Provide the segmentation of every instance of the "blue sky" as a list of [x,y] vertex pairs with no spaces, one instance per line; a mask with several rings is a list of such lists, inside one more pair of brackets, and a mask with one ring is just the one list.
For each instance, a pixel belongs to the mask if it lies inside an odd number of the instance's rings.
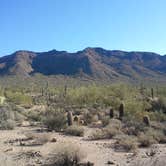
[[17,50],[47,51],[52,49],[65,50],[72,52],[83,49],[86,47],[101,47],[112,50],[141,51],[147,51],[156,52],[162,54],[166,54],[166,0],[0,0],[0,56],[12,53]]

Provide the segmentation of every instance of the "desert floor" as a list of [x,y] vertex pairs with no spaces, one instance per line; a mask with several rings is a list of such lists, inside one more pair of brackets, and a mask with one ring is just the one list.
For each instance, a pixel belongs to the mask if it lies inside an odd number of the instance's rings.
[[[144,149],[139,149],[136,154],[123,152],[117,152],[113,147],[114,140],[107,140],[91,141],[87,140],[88,136],[93,129],[91,128],[86,128],[86,132],[84,137],[66,136],[60,133],[54,132],[49,132],[43,131],[41,132],[40,128],[34,127],[28,125],[23,127],[18,127],[13,130],[4,130],[0,131],[0,166],[13,166],[17,165],[22,166],[35,166],[42,165],[43,161],[45,160],[47,156],[53,149],[57,144],[63,143],[78,144],[83,151],[88,155],[84,160],[93,162],[95,166],[104,166],[108,165],[125,166],[166,166],[166,145],[154,145],[153,150],[155,153],[152,157],[150,154],[153,148]],[[56,138],[57,142],[52,142],[50,141],[42,145],[38,145],[32,144],[26,138],[25,133],[35,133],[35,135],[43,136],[47,134],[52,138]],[[108,164],[108,161],[110,161],[113,163]]]

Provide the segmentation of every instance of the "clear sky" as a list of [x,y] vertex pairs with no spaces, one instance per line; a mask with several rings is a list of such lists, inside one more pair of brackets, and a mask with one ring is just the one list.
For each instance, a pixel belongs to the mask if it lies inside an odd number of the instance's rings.
[[0,56],[12,53],[17,50],[47,51],[52,49],[65,50],[72,52],[83,49],[86,47],[101,47],[112,50],[141,51],[151,51],[166,55],[166,0],[0,0]]

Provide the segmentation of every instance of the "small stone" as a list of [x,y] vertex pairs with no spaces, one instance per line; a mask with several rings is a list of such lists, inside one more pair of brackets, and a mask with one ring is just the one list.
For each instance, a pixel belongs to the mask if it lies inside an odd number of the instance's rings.
[[113,165],[116,164],[112,161],[108,161],[107,164],[109,165]]
[[51,141],[52,142],[57,142],[57,139],[56,138],[52,138]]

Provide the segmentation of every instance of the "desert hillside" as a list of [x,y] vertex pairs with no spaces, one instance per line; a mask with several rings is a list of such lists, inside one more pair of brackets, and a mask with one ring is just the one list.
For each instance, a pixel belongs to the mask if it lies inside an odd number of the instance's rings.
[[6,56],[0,58],[0,76],[13,75],[19,75],[23,77],[31,76],[38,73],[46,76],[55,75],[60,75],[74,77],[85,77],[91,79],[118,81],[123,81],[136,82],[139,80],[146,80],[156,82],[166,82],[166,56],[162,56],[158,54],[149,52],[136,52],[114,51],[106,50],[102,48],[87,48],[85,49],[74,53],[70,53],[65,51],[58,51],[54,50],[46,52],[42,52],[38,53],[29,51],[18,51],[10,55]]

